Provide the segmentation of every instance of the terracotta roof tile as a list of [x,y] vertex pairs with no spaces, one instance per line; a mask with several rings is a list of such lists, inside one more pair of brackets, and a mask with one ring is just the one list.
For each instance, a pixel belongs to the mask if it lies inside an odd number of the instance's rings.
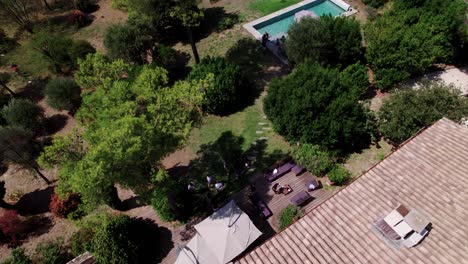
[[[348,186],[324,202],[288,228],[243,257],[251,263],[250,258],[269,259],[273,257],[272,252],[276,252],[274,263],[396,263],[426,264],[431,263],[468,263],[468,129],[444,118],[440,120],[407,142],[400,148]],[[430,218],[433,228],[421,244],[409,249],[404,247],[399,250],[390,247],[371,230],[373,222],[395,208],[400,204],[404,204],[408,209],[415,208],[422,211]]]

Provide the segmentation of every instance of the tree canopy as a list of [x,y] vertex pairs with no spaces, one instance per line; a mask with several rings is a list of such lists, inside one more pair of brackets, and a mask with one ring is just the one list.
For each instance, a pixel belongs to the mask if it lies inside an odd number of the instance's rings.
[[71,110],[79,103],[80,99],[80,88],[74,80],[65,78],[57,78],[49,81],[45,88],[45,94],[47,103],[52,107],[58,110]]
[[158,230],[150,224],[138,219],[133,219],[124,215],[111,218],[95,235],[92,241],[92,252],[98,264],[114,263],[119,264],[133,263],[137,264],[142,263],[157,263],[157,259],[160,252],[158,249],[160,241]]
[[225,59],[220,57],[209,57],[203,59],[200,64],[196,65],[187,78],[193,80],[201,80],[206,78],[210,74],[214,74],[214,82],[212,86],[208,86],[204,88],[205,96],[202,105],[205,112],[213,114],[224,115],[232,113],[244,106],[250,94],[250,85],[246,77],[239,66],[229,62]]
[[[131,69],[126,79],[119,79],[120,74],[112,75],[118,79],[110,77],[93,89],[83,94],[82,104],[76,116],[85,131],[80,135],[86,143],[86,149],[69,145],[80,141],[60,139],[51,146],[45,148],[40,160],[49,165],[60,165],[58,193],[76,192],[80,193],[83,201],[89,209],[99,204],[111,202],[109,193],[115,182],[138,191],[146,190],[152,173],[157,170],[157,166],[160,159],[177,148],[186,139],[193,124],[199,121],[200,113],[200,105],[203,97],[200,88],[211,83],[209,79],[196,82],[178,82],[171,86],[168,85],[167,73],[163,68],[145,66]],[[84,76],[86,71],[80,71],[80,80],[90,83],[96,82],[96,76]],[[52,153],[58,151],[68,153],[65,157]],[[97,76],[110,76],[106,73],[100,72]],[[86,66],[94,63],[81,61]],[[101,70],[114,72],[114,68]],[[91,75],[97,69],[92,66]],[[87,60],[94,60],[91,55]]]
[[290,27],[286,41],[286,51],[289,59],[297,63],[301,63],[307,60],[313,60],[323,65],[328,64],[334,65],[341,64],[346,66],[355,62],[361,57],[361,43],[362,39],[360,31],[360,25],[358,21],[342,17],[323,16],[319,19],[309,18],[302,18],[299,23],[295,23]]
[[343,79],[343,74],[336,69],[322,67],[315,63],[307,62],[300,65],[286,78],[272,80],[264,104],[264,108],[276,131],[285,136],[287,140],[319,145],[330,150],[341,151],[347,151],[356,149],[368,144],[370,139],[370,133],[367,123],[368,117],[367,112],[358,101],[360,92],[356,92],[356,88],[360,91],[366,88],[358,87],[349,87],[348,82]]
[[29,100],[13,98],[9,101],[8,105],[4,106],[1,112],[2,115],[8,125],[13,126],[20,127],[33,132],[37,132],[42,126],[43,112],[42,108],[41,108]]
[[412,76],[423,73],[434,63],[448,63],[452,61],[460,45],[459,28],[463,24],[466,5],[463,0],[427,0],[417,1],[395,0],[392,9],[366,26],[365,34],[367,45],[366,57],[375,73],[376,85],[380,88],[390,88],[395,84]]
[[54,34],[44,30],[35,34],[32,40],[32,48],[38,52],[52,64],[54,71],[58,73],[69,72],[77,67],[77,58],[84,58],[87,54],[96,52],[95,50],[87,41],[75,41],[70,38],[60,34]]
[[434,82],[424,81],[418,90],[410,89],[397,90],[396,92],[390,95],[388,99],[384,100],[383,104],[378,113],[379,119],[379,129],[384,136],[395,143],[400,143],[409,138],[422,128],[433,123],[443,117],[456,121],[460,121],[464,117],[468,117],[468,98],[459,96],[461,92],[452,86],[448,86],[440,82]]

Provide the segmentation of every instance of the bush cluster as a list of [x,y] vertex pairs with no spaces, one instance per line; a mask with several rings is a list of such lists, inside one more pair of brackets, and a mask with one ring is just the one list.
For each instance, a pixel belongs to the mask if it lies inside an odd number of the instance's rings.
[[4,106],[1,112],[3,118],[9,126],[19,127],[25,129],[29,131],[38,131],[42,128],[43,114],[43,110],[38,106],[32,102],[28,100],[24,99],[18,99],[14,98],[9,101],[8,105]]
[[344,184],[350,179],[351,175],[351,174],[344,166],[340,165],[335,165],[334,167],[327,175],[330,181],[334,183],[336,185],[342,185]]
[[23,220],[19,217],[18,213],[14,210],[5,210],[0,217],[0,229],[2,236],[6,239],[9,244],[13,245],[17,243],[22,236],[26,226]]
[[418,90],[410,89],[403,89],[391,94],[389,98],[384,101],[378,113],[379,119],[379,129],[386,139],[394,143],[398,144],[409,138],[422,128],[429,125],[443,117],[446,117],[455,121],[459,121],[464,117],[468,116],[468,98],[460,96],[461,91],[452,86],[449,86],[441,82],[434,82],[424,81]]
[[80,195],[76,193],[70,193],[66,199],[62,199],[55,193],[54,193],[51,198],[51,203],[50,201],[49,207],[52,213],[56,216],[60,217],[65,218],[72,213],[78,210],[79,205],[81,201],[80,196]]
[[35,249],[36,253],[38,254],[40,259],[40,263],[55,264],[66,264],[73,257],[68,253],[67,248],[63,245],[63,241],[57,240],[59,241],[51,241],[38,244]]
[[313,174],[317,176],[323,176],[334,167],[334,159],[330,153],[326,150],[322,150],[319,146],[305,143],[307,144],[302,144],[298,147],[294,148],[292,153],[294,158],[297,163],[305,168]]
[[280,229],[282,230],[284,229],[303,216],[303,212],[297,207],[293,205],[289,205],[281,211],[279,218]]
[[57,78],[49,81],[46,85],[44,95],[45,93],[47,103],[55,109],[60,110],[71,110],[79,104],[80,98],[80,88],[74,80],[65,78]]
[[462,0],[433,0],[417,1],[397,0],[393,2],[391,10],[379,17],[372,23],[367,24],[365,32],[367,46],[366,51],[366,57],[375,74],[376,85],[382,89],[390,89],[397,83],[425,72],[435,63],[451,63],[455,58],[461,43],[460,29],[463,25],[466,3]]
[[20,248],[15,248],[11,253],[10,257],[9,257],[2,262],[0,263],[5,264],[32,264],[32,260],[25,254],[24,249]]

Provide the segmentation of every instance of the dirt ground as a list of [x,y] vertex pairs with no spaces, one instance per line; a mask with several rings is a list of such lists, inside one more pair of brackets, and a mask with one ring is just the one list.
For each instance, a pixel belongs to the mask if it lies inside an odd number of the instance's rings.
[[111,8],[112,0],[100,0],[98,2],[99,8],[96,12],[92,13],[93,20],[92,24],[88,26],[83,28],[73,35],[78,39],[84,39],[88,41],[99,51],[104,52],[105,50],[103,42],[104,42],[104,35],[107,28],[113,24],[122,23],[126,21],[128,17],[126,12]]

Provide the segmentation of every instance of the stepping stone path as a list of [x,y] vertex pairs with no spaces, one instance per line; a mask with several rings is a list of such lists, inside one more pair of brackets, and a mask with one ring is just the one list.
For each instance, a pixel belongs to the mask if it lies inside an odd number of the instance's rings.
[[267,137],[261,137],[256,140],[258,141],[265,141],[269,138]]
[[256,134],[262,134],[264,132],[262,131],[256,131]]
[[265,130],[269,130],[268,131],[272,129],[269,127],[264,127],[261,129]]
[[259,122],[258,125],[263,126],[269,124],[264,122]]

